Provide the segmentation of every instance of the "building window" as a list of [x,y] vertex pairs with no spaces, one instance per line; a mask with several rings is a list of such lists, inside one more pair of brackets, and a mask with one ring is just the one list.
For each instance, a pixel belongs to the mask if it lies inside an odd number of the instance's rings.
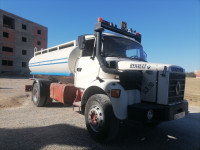
[[2,60],[2,65],[5,66],[13,66],[13,61],[7,60]]
[[14,29],[14,22],[15,22],[13,18],[8,17],[4,15],[3,18],[3,26],[11,29]]
[[41,36],[41,30],[37,30],[37,34],[40,34]]
[[22,55],[27,55],[27,50],[22,50]]
[[26,62],[22,62],[22,67],[26,68]]
[[41,41],[37,41],[37,45],[41,46],[39,45],[41,45]]
[[26,30],[27,28],[25,24],[22,24],[22,29]]
[[22,37],[22,41],[25,42],[27,42],[27,38],[26,37]]
[[2,50],[2,51],[11,52],[13,52],[13,48],[9,47],[4,47],[3,45]]
[[7,60],[2,60],[2,65],[7,66]]
[[8,61],[8,66],[13,66],[13,61],[9,61],[8,59],[7,63]]
[[9,34],[7,32],[3,32],[3,37],[9,38]]

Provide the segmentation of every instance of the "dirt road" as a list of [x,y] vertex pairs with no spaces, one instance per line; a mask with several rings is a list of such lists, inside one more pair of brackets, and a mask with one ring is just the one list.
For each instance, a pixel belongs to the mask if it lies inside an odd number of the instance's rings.
[[[121,130],[119,137],[112,144],[104,145],[97,143],[91,139],[86,129],[83,115],[73,111],[71,107],[65,107],[61,104],[55,103],[47,107],[36,107],[32,104],[30,96],[26,95],[21,85],[17,86],[15,85],[13,89],[6,89],[10,88],[10,84],[5,84],[12,81],[11,79],[4,79],[0,78],[0,103],[6,93],[8,97],[14,93],[23,97],[19,99],[20,104],[16,106],[13,105],[5,106],[1,102],[0,115],[0,149],[153,149],[183,149],[200,150],[200,145],[199,141],[200,137],[200,107],[190,107],[190,114],[184,118],[174,121],[162,123],[156,127],[147,127],[135,122],[127,122]],[[13,79],[21,83],[30,83],[30,80]],[[3,79],[4,81],[4,87],[2,87]],[[14,86],[14,80],[11,85]],[[14,89],[19,90],[17,93]]]

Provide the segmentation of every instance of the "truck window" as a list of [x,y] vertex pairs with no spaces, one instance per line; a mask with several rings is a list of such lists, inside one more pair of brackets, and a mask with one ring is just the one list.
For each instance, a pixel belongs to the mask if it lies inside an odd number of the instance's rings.
[[94,43],[94,39],[90,39],[92,40],[86,40],[85,49],[82,54],[82,57],[91,56],[92,56],[93,52]]
[[145,61],[146,61],[145,55],[143,54],[144,52],[142,46],[138,43],[134,41],[130,40],[126,38],[121,37],[109,36],[104,36],[103,47],[102,56],[105,57],[125,57],[129,58],[134,59]]

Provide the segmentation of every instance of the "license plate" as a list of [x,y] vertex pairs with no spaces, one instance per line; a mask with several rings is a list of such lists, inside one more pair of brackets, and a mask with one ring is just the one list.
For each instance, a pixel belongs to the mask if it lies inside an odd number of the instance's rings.
[[182,118],[185,116],[185,110],[184,112],[178,113],[174,115],[174,120]]

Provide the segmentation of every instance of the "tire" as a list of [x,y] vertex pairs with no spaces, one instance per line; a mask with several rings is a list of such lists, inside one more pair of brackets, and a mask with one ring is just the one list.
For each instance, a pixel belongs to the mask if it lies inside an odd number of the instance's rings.
[[45,105],[47,98],[46,96],[40,94],[43,93],[41,91],[41,87],[39,83],[35,83],[33,86],[32,95],[32,100],[34,105],[38,107],[41,107]]
[[97,94],[90,97],[86,105],[85,113],[85,117],[86,125],[88,131],[92,137],[93,138],[97,141],[100,142],[105,142],[105,143],[109,142],[117,137],[119,129],[119,121],[114,115],[112,105],[110,101],[109,97],[103,94]]
[[48,96],[46,99],[45,105],[49,106],[50,105],[52,104],[53,100],[54,99],[52,99]]

